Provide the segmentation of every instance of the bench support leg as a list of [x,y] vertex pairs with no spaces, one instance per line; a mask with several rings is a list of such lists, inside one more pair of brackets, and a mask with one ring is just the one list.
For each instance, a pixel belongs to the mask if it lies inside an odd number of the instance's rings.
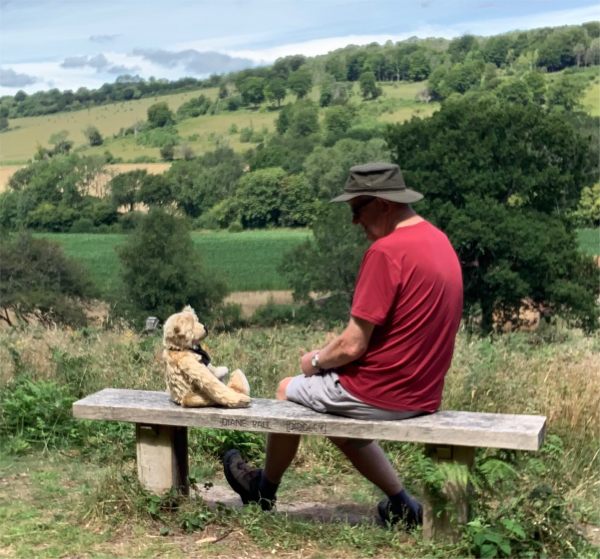
[[473,463],[475,449],[471,447],[435,445],[426,445],[427,455],[439,464],[446,463],[458,467],[448,469],[448,475],[440,494],[434,494],[428,492],[423,508],[423,537],[428,540],[436,540],[457,541],[461,538],[462,527],[468,520],[469,513],[468,502],[469,489],[468,474]]
[[187,428],[171,426],[136,424],[136,444],[138,477],[141,485],[150,492],[161,494],[173,488],[184,494],[189,494]]

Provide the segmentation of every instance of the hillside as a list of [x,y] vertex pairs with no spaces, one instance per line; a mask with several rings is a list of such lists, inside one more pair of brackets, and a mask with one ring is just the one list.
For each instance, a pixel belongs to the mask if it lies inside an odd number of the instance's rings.
[[[47,147],[50,136],[61,131],[67,131],[69,140],[74,141],[74,149],[84,154],[103,154],[107,149],[114,157],[126,162],[135,162],[141,159],[161,161],[158,148],[140,145],[133,135],[114,137],[121,130],[146,120],[148,107],[159,101],[165,101],[173,112],[185,102],[202,94],[213,100],[217,97],[217,88],[211,88],[137,100],[127,101],[86,109],[39,116],[10,119],[10,129],[0,135],[0,165],[23,164],[32,158],[39,145]],[[263,103],[257,110],[244,109],[212,115],[204,115],[183,120],[176,124],[177,133],[188,147],[197,155],[213,150],[218,142],[226,141],[235,151],[242,152],[253,144],[240,141],[240,131],[246,127],[259,132],[266,128],[269,132],[273,131],[278,111],[268,103]],[[383,83],[383,96],[369,105],[381,122],[402,122],[415,114],[428,115],[437,108],[437,103],[423,103],[415,100],[418,93],[426,87],[426,82]],[[89,126],[96,126],[104,138],[104,144],[93,148],[88,146],[83,130]],[[354,87],[353,101],[360,106],[366,103],[361,99],[358,88]],[[318,89],[316,86],[308,96],[314,100],[318,100]],[[0,191],[5,183],[4,172],[0,176]],[[294,95],[288,95],[284,103],[293,101]]]

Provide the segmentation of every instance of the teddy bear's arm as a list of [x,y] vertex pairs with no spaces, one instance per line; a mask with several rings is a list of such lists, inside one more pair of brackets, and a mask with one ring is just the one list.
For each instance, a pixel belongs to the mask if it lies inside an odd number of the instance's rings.
[[224,384],[213,375],[208,368],[192,356],[185,356],[180,363],[180,367],[184,370],[195,385],[207,396],[217,404],[227,407],[244,407],[248,406],[251,400],[249,396],[235,391]]

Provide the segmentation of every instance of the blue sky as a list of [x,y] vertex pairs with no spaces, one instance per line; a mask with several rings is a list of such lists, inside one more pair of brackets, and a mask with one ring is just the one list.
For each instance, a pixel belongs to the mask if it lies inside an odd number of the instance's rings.
[[513,30],[581,23],[600,19],[600,3],[588,0],[227,0],[0,0],[0,95],[13,94],[20,89],[30,92],[56,87],[60,89],[95,88],[126,73],[149,77],[175,79],[185,76],[202,77],[275,61],[276,57],[299,53],[312,57],[346,45],[402,40],[411,36],[452,38],[467,33],[486,36]]

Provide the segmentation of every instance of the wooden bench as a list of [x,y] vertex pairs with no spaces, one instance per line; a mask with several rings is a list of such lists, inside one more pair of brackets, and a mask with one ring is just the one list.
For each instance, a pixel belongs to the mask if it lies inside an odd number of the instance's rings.
[[[161,493],[173,487],[187,494],[189,490],[187,427],[198,427],[250,431],[344,437],[420,443],[425,444],[430,457],[438,461],[451,461],[469,468],[473,463],[475,447],[483,447],[535,451],[540,448],[544,435],[546,418],[541,416],[447,411],[400,421],[377,421],[357,420],[317,413],[292,402],[255,398],[249,408],[240,409],[208,408],[183,408],[171,402],[166,392],[119,389],[105,389],[73,403],[73,416],[80,419],[134,422],[136,427],[137,469],[141,485],[152,492]],[[426,538],[455,537],[459,532],[459,526],[468,520],[467,487],[447,486],[444,491],[445,501],[443,510],[430,498],[425,499],[423,533]]]

